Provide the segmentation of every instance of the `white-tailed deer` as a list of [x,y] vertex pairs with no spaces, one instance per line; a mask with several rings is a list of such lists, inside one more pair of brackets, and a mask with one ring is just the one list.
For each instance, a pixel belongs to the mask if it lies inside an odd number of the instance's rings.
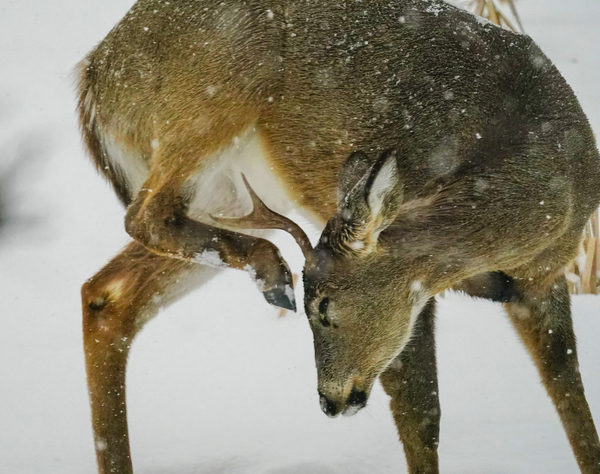
[[[508,315],[531,354],[560,417],[582,472],[600,474],[600,446],[579,373],[564,268],[576,255],[584,224],[600,201],[600,161],[590,126],[568,84],[530,38],[503,30],[438,0],[335,1],[323,0],[141,0],[80,65],[79,114],[86,143],[99,170],[110,180],[126,209],[126,230],[135,240],[82,287],[84,342],[98,464],[101,473],[131,473],[125,397],[125,363],[133,337],[158,309],[208,278],[216,266],[247,270],[271,304],[295,309],[290,270],[275,246],[265,239],[236,232],[240,228],[280,228],[291,232],[305,252],[305,307],[314,336],[321,405],[326,415],[351,414],[364,406],[377,376],[392,399],[391,407],[411,473],[438,473],[437,449],[440,418],[434,348],[434,295],[451,287],[504,303]],[[265,206],[281,212],[294,205],[326,227],[314,250],[300,228]]]

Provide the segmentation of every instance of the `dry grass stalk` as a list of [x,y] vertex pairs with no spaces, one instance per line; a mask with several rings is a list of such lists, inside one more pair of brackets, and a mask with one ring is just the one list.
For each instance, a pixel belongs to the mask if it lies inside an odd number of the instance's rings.
[[578,257],[573,261],[566,271],[566,273],[571,293],[576,294],[598,294],[598,270],[600,267],[600,235],[598,210],[596,211],[586,226],[583,236]]
[[597,270],[596,250],[597,244],[597,239],[594,236],[587,241],[586,261],[582,279],[582,292],[587,293],[596,294],[597,280],[596,276]]
[[[501,10],[496,5],[493,0],[471,0],[470,5],[473,10],[477,15],[485,17],[494,23],[501,26],[505,26],[515,31],[517,31],[511,22]],[[508,4],[509,7],[519,27],[520,31],[524,31],[521,21],[514,4],[514,0],[499,0],[503,3]]]

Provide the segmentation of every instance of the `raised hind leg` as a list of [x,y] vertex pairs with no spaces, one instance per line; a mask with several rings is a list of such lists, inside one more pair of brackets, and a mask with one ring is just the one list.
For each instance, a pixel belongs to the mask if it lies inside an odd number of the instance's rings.
[[103,474],[127,474],[133,472],[129,446],[126,405],[125,377],[127,357],[134,337],[148,320],[154,315],[160,306],[165,306],[190,289],[196,287],[211,277],[217,271],[208,267],[158,255],[149,251],[137,242],[132,242],[82,287],[83,321],[83,332],[86,367],[92,414],[92,421],[99,472]]
[[[187,147],[178,144],[170,145],[166,141],[154,154],[148,176],[141,190],[128,208],[125,221],[126,230],[136,241],[157,254],[190,262],[196,262],[210,266],[227,267],[247,271],[256,281],[265,298],[270,304],[287,309],[296,309],[291,272],[276,246],[265,239],[229,230],[210,224],[210,212],[218,211],[220,205],[230,201],[231,197],[224,194],[204,196],[199,181],[210,179],[211,167],[218,167],[217,163],[235,146],[222,137],[218,137],[220,146],[211,152],[209,137],[199,137]],[[190,207],[199,195],[210,202],[204,210],[207,214],[202,221],[189,214]],[[257,137],[256,131],[247,132],[250,137]],[[230,179],[242,179],[239,175]]]
[[504,304],[514,326],[533,359],[561,420],[582,473],[587,474],[600,474],[600,442],[585,395],[577,357],[576,343],[571,316],[570,300],[565,276],[561,275],[553,284],[537,285],[534,279],[517,280],[519,301]]
[[403,444],[410,474],[438,474],[438,447],[441,411],[439,401],[435,349],[434,322],[435,300],[431,299],[418,317],[411,340],[398,357],[380,377],[381,382],[386,392],[391,398],[391,408],[400,438]]

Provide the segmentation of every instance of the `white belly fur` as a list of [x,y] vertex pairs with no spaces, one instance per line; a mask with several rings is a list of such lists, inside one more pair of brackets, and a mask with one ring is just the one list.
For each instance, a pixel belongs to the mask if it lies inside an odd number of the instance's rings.
[[280,181],[266,160],[264,150],[260,142],[257,130],[253,126],[243,134],[235,138],[231,144],[207,160],[201,172],[193,178],[196,194],[189,206],[189,216],[205,222],[208,213],[215,215],[230,216],[241,216],[250,212],[252,208],[250,197],[241,178],[242,172],[252,187],[268,207],[279,213],[287,213],[296,206],[287,194]]
[[148,171],[146,163],[141,153],[136,150],[132,150],[116,140],[113,134],[109,132],[108,133],[100,131],[102,147],[113,167],[127,182],[127,188],[133,197],[137,195],[147,177]]
[[[304,216],[310,215],[307,211],[299,208],[288,195],[279,179],[269,165],[256,128],[251,127],[235,139],[226,147],[204,161],[198,174],[189,179],[194,194],[189,206],[188,215],[194,219],[214,225],[214,221],[210,219],[209,214],[230,217],[242,216],[250,212],[252,208],[250,197],[241,178],[242,172],[252,187],[268,207],[281,214],[287,214],[294,209]],[[148,175],[147,165],[141,154],[127,148],[115,140],[114,136],[110,133],[102,133],[102,141],[109,159],[124,176],[133,195],[137,195]],[[315,223],[318,227],[323,224]]]

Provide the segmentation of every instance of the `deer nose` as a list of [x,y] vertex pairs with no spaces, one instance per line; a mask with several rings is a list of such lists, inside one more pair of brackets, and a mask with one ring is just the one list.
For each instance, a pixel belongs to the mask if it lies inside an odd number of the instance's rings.
[[351,416],[357,413],[361,409],[365,407],[367,402],[367,395],[365,391],[358,389],[354,387],[345,403],[344,402],[338,403],[329,398],[321,392],[319,392],[321,409],[326,415],[332,418],[337,417],[341,412],[345,416]]
[[333,418],[337,417],[341,412],[343,407],[338,405],[323,394],[323,393],[319,392],[320,401],[320,405],[322,410],[328,417]]

